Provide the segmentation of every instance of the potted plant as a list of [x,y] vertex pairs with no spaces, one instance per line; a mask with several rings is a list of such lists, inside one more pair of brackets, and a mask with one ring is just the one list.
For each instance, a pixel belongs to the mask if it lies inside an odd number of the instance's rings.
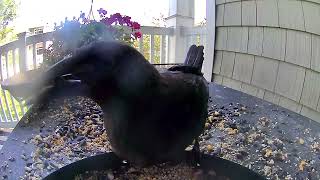
[[116,40],[124,42],[129,44],[133,44],[135,40],[141,37],[140,24],[136,22],[131,20],[131,17],[118,13],[112,14],[108,16],[106,10],[100,8],[98,11],[100,18],[99,20],[90,20],[90,18],[86,17],[85,13],[81,12],[79,18],[74,18],[71,20],[65,19],[65,21],[59,25],[55,25],[53,35],[53,43],[45,51],[45,58],[42,67],[46,67],[51,65],[64,58],[64,57],[71,56],[77,48],[84,46],[91,43],[95,41],[104,40]]
[[31,70],[14,76],[6,80],[1,83],[2,88],[8,90],[16,99],[20,100],[25,99],[28,93],[24,91],[33,79],[41,75],[45,69],[66,57],[72,56],[76,49],[89,44],[95,41],[106,40],[118,40],[132,45],[136,40],[142,36],[140,29],[141,27],[139,23],[131,20],[131,16],[122,15],[118,13],[108,15],[107,11],[101,7],[98,11],[99,16],[99,20],[92,19],[81,11],[79,18],[74,17],[71,21],[67,19],[59,25],[55,24],[54,29],[52,43],[44,52],[44,59],[39,69]]

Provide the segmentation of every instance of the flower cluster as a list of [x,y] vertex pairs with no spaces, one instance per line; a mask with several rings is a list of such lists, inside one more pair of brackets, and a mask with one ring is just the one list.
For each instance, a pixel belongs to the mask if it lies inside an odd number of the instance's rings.
[[[101,8],[97,10],[101,19],[100,18],[99,22],[104,24],[109,27],[108,28],[112,29],[112,26],[126,26],[130,28],[131,28],[131,34],[133,39],[136,39],[141,38],[142,34],[140,31],[141,27],[139,23],[134,21],[132,21],[130,16],[122,15],[120,13],[116,13],[109,15],[109,17],[106,15],[108,14],[106,10],[102,8]],[[82,23],[87,24],[91,23],[92,21],[85,17],[85,13],[81,12],[80,15],[79,20],[82,20]]]
[[99,20],[91,20],[84,12],[80,12],[79,18],[74,17],[71,21],[67,19],[58,26],[55,23],[55,30],[53,34],[53,42],[45,52],[45,60],[43,64],[44,67],[47,67],[53,64],[67,56],[71,56],[75,51],[78,48],[91,43],[95,41],[104,40],[116,40],[125,42],[129,44],[133,44],[133,42],[142,36],[140,31],[141,27],[139,23],[131,20],[131,16],[122,15],[119,13],[108,15],[107,11],[101,8],[98,11],[100,17]]
[[124,15],[123,17],[120,13],[111,14],[108,18],[106,15],[107,15],[107,11],[101,8],[98,11],[99,14],[102,19],[99,21],[101,22],[108,26],[114,25],[118,25],[123,26],[125,25],[131,28],[132,34],[134,38],[140,38],[142,34],[141,35],[140,28],[141,28],[139,23],[134,21],[131,21],[131,18],[132,17]]

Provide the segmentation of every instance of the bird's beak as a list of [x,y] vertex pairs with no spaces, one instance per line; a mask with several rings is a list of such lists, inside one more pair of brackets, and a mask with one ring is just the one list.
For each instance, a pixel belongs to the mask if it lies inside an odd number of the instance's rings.
[[88,87],[77,77],[70,73],[72,73],[78,69],[83,66],[88,59],[87,55],[89,50],[84,48],[84,52],[64,59],[53,65],[43,72],[43,74],[34,80],[31,86],[25,87],[27,92],[31,92],[28,97],[24,97],[27,101],[28,104],[33,104],[42,100],[50,96],[71,96],[84,95],[88,91]]
[[44,103],[45,102],[58,97],[81,96],[87,96],[89,90],[88,86],[82,83],[81,80],[73,79],[64,79],[64,77],[60,77],[62,78],[59,78],[52,84],[47,85],[41,88],[39,92],[25,99],[25,103],[29,105],[34,104]]
[[66,58],[53,65],[46,70],[38,73],[38,72],[31,76],[32,80],[28,79],[21,83],[15,84],[10,86],[3,83],[1,85],[3,88],[9,90],[16,99],[21,100],[27,100],[27,104],[33,104],[34,102],[49,96],[50,93],[56,95],[68,96],[77,95],[83,95],[89,88],[78,78],[73,76],[72,74],[82,74],[77,72],[82,67],[86,67],[84,72],[82,76],[87,77],[88,66],[86,65],[90,59],[89,55],[91,50],[90,48],[83,48],[79,53],[71,57]]

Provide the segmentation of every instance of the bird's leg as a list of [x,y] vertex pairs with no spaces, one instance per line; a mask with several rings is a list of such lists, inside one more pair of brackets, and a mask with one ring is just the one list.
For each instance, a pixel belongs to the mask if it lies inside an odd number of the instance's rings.
[[191,152],[192,156],[191,159],[192,157],[191,161],[192,165],[196,166],[200,166],[200,161],[201,155],[199,142],[199,138],[198,137],[195,139],[195,143],[194,144]]

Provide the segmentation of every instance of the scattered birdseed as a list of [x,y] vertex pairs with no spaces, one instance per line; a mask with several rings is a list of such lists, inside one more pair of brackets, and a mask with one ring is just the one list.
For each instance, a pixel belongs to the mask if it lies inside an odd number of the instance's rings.
[[75,177],[75,180],[88,180],[98,179],[121,180],[128,179],[133,180],[199,180],[208,179],[227,180],[231,180],[227,177],[223,176],[219,176],[215,171],[211,170],[205,172],[205,171],[191,167],[185,164],[172,165],[164,164],[159,165],[146,168],[141,168],[123,167],[117,170],[112,171],[108,170],[102,171],[93,171],[82,174]]
[[[212,154],[237,163],[263,175],[266,175],[267,179],[306,179],[315,180],[320,179],[320,137],[315,128],[278,118],[271,113],[260,117],[255,113],[257,106],[252,107],[237,103],[232,103],[225,105],[220,105],[210,104],[208,111],[209,112],[205,131],[200,138],[200,150],[204,153]],[[33,143],[36,147],[35,151],[30,154],[22,154],[20,157],[29,163],[25,170],[25,175],[20,179],[40,179],[59,168],[71,163],[85,158],[91,156],[110,151],[112,151],[104,128],[103,117],[103,113],[98,105],[86,98],[71,98],[65,100],[62,104],[54,105],[54,103],[48,108],[46,117],[60,123],[55,127],[50,127],[50,125],[42,124],[39,133],[29,140],[20,144]],[[129,174],[122,174],[123,176],[143,178],[142,174],[143,170],[135,168],[130,170]],[[110,179],[116,179],[120,177],[120,172],[109,171],[106,177]],[[8,162],[3,162],[0,169],[8,169]],[[191,171],[193,176],[201,175],[202,171]],[[171,174],[165,173],[167,177],[174,177],[178,174]],[[164,170],[155,168],[153,172],[164,172]],[[165,172],[180,171],[171,166],[172,169]],[[286,113],[277,109],[272,110],[276,113]],[[181,171],[186,170],[185,167],[181,167]],[[256,115],[256,119],[251,117]]]
[[[266,176],[267,179],[309,179],[316,180],[320,179],[320,137],[316,128],[312,129],[291,121],[289,122],[285,119],[278,119],[276,115],[268,114],[262,117],[256,116],[256,120],[252,118],[252,114],[255,114],[255,106],[251,107],[235,103],[225,105],[211,105],[209,109],[209,114],[207,122],[212,125],[201,137],[200,148],[203,152],[215,155],[235,162]],[[206,147],[209,143],[215,146],[213,152],[208,152]],[[215,112],[219,112],[219,116],[215,116]],[[234,133],[230,133],[232,130],[238,130]],[[296,142],[300,145],[297,147],[294,142]],[[275,108],[273,112],[279,112]],[[250,115],[250,118],[245,118]],[[298,170],[303,168],[303,171]],[[297,136],[301,138],[296,139]]]
[[307,162],[305,160],[301,160],[303,161],[300,161],[299,166],[299,170],[302,171],[303,171],[305,167],[307,164]]
[[299,144],[303,145],[305,141],[301,138],[299,138]]
[[[111,147],[104,127],[103,126],[102,112],[99,106],[97,106],[94,102],[80,97],[72,101],[66,99],[62,106],[54,111],[50,112],[49,117],[61,123],[51,132],[45,131],[46,125],[44,124],[41,131],[30,140],[36,147],[35,151],[31,154],[32,162],[30,166],[25,167],[25,174],[23,179],[33,179],[38,176],[37,180],[47,175],[54,170],[55,170],[71,163],[91,156],[111,151]],[[26,161],[28,160],[27,154],[22,154],[21,158]]]
[[208,145],[207,146],[207,150],[208,152],[212,152],[214,149],[212,145],[210,144]]

